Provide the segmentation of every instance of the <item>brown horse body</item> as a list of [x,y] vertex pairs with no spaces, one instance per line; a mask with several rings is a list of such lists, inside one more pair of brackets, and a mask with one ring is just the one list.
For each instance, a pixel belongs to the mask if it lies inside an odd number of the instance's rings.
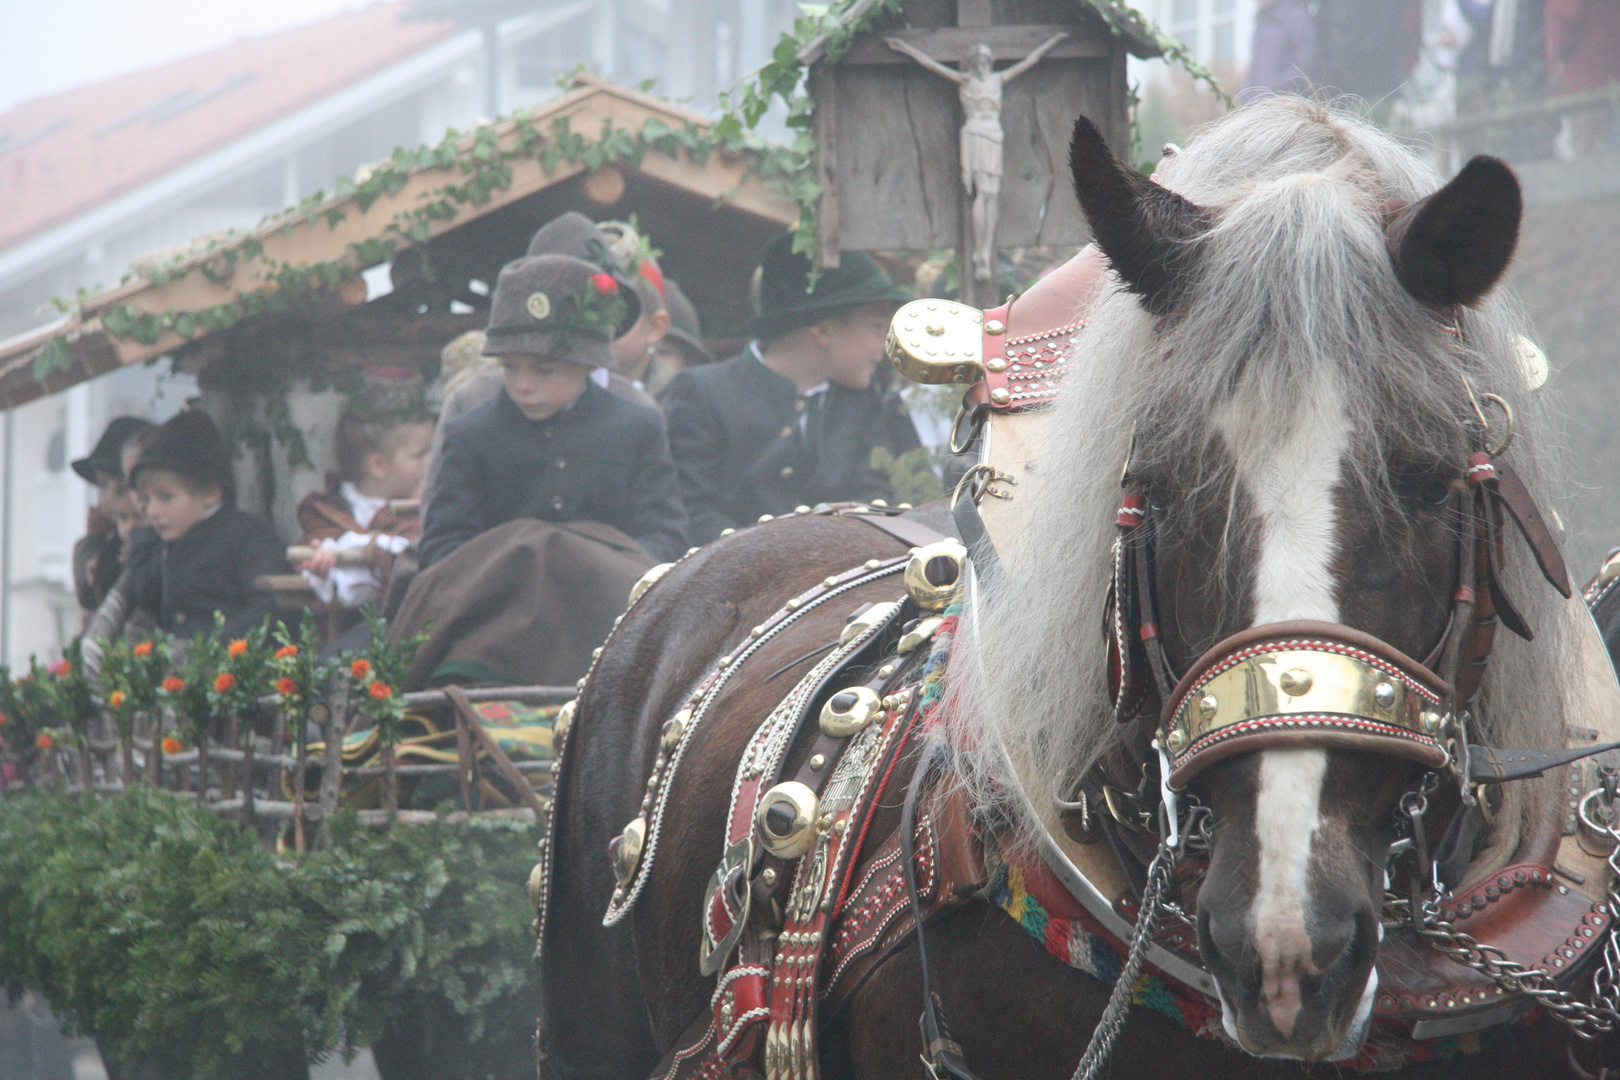
[[[721,858],[730,780],[746,740],[861,603],[895,598],[894,582],[875,585],[807,621],[749,662],[755,673],[716,703],[674,779],[655,873],[629,919],[612,929],[600,925],[615,884],[607,844],[638,811],[642,786],[657,754],[659,724],[677,710],[712,665],[790,597],[867,559],[903,555],[905,545],[849,518],[803,515],[750,528],[707,547],[664,576],[618,628],[582,699],[558,785],[551,890],[544,940],[541,1080],[647,1077],[709,1003],[715,980],[698,976],[700,914],[709,876]],[[932,918],[926,930],[937,986],[971,1067],[984,1080],[1070,1077],[1108,1000],[1108,986],[1054,958],[999,907],[976,900]],[[918,1027],[921,993],[915,947],[908,944],[879,965],[839,1014],[825,1018],[820,1044],[822,1076],[876,1080],[926,1076]],[[1305,1075],[1299,1062],[1257,1060],[1224,1044],[1191,1036],[1184,1027],[1146,1009],[1134,1008],[1114,1053],[1113,1075],[1145,1079],[1192,1076],[1265,1079]],[[1564,1034],[1544,1022],[1515,1029],[1503,1047],[1385,1075],[1460,1078],[1524,1075],[1562,1056]],[[899,820],[891,804],[873,825],[865,850],[879,846]],[[901,774],[891,784],[893,805],[908,778]],[[790,768],[806,751],[807,739],[789,755]]]

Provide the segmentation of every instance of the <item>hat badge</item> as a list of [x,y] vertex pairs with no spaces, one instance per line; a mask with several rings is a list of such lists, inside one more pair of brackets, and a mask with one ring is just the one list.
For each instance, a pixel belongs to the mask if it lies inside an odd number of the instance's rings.
[[537,291],[527,296],[526,305],[527,312],[537,320],[542,321],[547,319],[551,313],[552,307],[550,299],[546,293]]

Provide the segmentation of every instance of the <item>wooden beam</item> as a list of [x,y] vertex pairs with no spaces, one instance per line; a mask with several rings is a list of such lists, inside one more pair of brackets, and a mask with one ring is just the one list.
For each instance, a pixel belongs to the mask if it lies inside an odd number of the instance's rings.
[[992,0],[957,0],[957,22],[959,27],[990,27],[994,21],[994,15],[992,9]]
[[[1047,59],[1107,59],[1111,52],[1111,40],[1090,33],[1075,25],[1044,25],[969,27],[898,31],[883,36],[900,38],[937,60],[947,63],[962,63],[977,45],[990,46],[995,60],[1006,61],[1022,59],[1056,33],[1066,31],[1072,36],[1046,54]],[[845,54],[840,65],[863,64],[916,63],[908,57],[888,47],[880,37],[861,36]]]
[[837,115],[835,86],[836,72],[818,68],[810,75],[817,106],[813,114],[817,176],[821,189],[818,211],[814,264],[817,269],[836,269],[840,264],[837,175]]

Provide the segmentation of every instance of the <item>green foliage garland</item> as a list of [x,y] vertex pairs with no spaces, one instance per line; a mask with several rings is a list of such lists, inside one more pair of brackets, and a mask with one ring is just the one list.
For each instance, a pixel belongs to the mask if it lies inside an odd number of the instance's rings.
[[117,796],[32,795],[0,801],[0,981],[13,996],[29,989],[41,994],[72,1030],[91,1035],[114,1062],[155,1064],[161,1075],[213,1078],[281,1075],[332,1050],[369,1045],[391,1028],[411,1024],[419,1007],[457,1018],[478,1045],[522,1042],[536,1010],[529,911],[520,886],[533,860],[534,826],[483,820],[464,825],[427,825],[371,835],[346,817],[334,822],[332,847],[289,863],[264,850],[254,836],[185,798],[139,788]]

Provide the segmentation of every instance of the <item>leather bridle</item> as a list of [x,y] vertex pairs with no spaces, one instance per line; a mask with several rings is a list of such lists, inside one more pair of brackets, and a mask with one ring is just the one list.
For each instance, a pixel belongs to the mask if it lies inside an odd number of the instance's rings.
[[1457,576],[1442,634],[1421,663],[1371,635],[1343,625],[1308,622],[1275,623],[1246,629],[1216,644],[1184,672],[1177,672],[1166,653],[1160,626],[1153,510],[1142,479],[1127,464],[1114,548],[1114,574],[1108,602],[1110,684],[1117,722],[1151,724],[1171,763],[1170,786],[1181,790],[1209,764],[1238,753],[1274,747],[1344,747],[1373,750],[1438,768],[1453,761],[1467,774],[1467,718],[1491,655],[1497,621],[1528,641],[1533,634],[1503,589],[1504,522],[1511,518],[1546,578],[1567,599],[1573,591],[1558,547],[1523,481],[1500,456],[1511,440],[1511,410],[1494,398],[1509,413],[1510,434],[1491,452],[1481,448],[1470,455],[1464,477],[1453,485],[1450,501],[1460,523],[1455,561]]

